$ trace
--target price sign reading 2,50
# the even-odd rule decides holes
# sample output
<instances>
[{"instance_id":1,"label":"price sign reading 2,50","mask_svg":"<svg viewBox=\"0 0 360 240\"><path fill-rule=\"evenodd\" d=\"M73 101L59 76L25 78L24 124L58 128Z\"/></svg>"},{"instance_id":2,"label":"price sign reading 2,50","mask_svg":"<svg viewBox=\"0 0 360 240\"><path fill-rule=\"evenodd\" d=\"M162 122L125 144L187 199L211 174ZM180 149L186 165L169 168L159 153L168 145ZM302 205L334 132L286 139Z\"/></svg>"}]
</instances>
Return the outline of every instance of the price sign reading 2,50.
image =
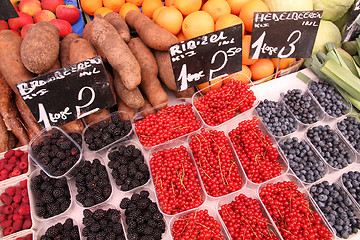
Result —
<instances>
[{"instance_id":1,"label":"price sign reading 2,50","mask_svg":"<svg viewBox=\"0 0 360 240\"><path fill-rule=\"evenodd\" d=\"M251 48L255 50L254 54L250 57L253 59L259 59L261 53L266 53L270 56L274 56L274 58L288 58L295 52L296 48L295 44L300 40L302 34L300 30L296 30L291 33L290 34L287 39L288 46L283 46L279 51L279 48L275 46L271 46L265 42L266 35L266 31L265 31L261 34L259 38L252 43ZM286 52L287 47L288 51Z\"/></svg>"}]
</instances>

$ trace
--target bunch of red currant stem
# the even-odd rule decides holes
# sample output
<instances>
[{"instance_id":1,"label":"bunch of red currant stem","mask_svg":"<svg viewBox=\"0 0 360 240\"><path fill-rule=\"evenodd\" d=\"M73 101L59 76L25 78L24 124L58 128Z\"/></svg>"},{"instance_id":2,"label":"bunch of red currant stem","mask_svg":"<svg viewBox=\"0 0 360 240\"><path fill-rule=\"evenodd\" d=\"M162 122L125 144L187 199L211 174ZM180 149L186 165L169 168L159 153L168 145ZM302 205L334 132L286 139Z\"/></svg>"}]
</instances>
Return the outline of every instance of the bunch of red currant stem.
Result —
<instances>
[{"instance_id":1,"label":"bunch of red currant stem","mask_svg":"<svg viewBox=\"0 0 360 240\"><path fill-rule=\"evenodd\" d=\"M201 210L193 212L187 214L175 221L173 226L171 230L174 240L192 240L197 239L202 240L209 239L216 239L223 240L225 236L222 236L220 226L218 222L214 218L208 214L208 210Z\"/></svg>"},{"instance_id":2,"label":"bunch of red currant stem","mask_svg":"<svg viewBox=\"0 0 360 240\"><path fill-rule=\"evenodd\" d=\"M151 147L160 144L187 134L197 130L201 127L201 121L196 119L191 104L180 104L178 105L168 106L161 110L161 111L154 114L151 114L140 120L135 123L135 130L139 138L139 141L146 147Z\"/></svg>"},{"instance_id":3,"label":"bunch of red currant stem","mask_svg":"<svg viewBox=\"0 0 360 240\"><path fill-rule=\"evenodd\" d=\"M233 240L278 240L278 239L273 231L270 227L270 223L268 222L266 217L262 214L260 203L255 199L248 197L243 194L239 194L231 203L222 205L219 211L219 213L225 224Z\"/></svg>"},{"instance_id":4,"label":"bunch of red currant stem","mask_svg":"<svg viewBox=\"0 0 360 240\"><path fill-rule=\"evenodd\" d=\"M256 99L254 92L250 89L250 85L236 80L231 79L229 82L224 85L219 89L212 90L205 95L198 98L194 100L194 105L206 124L212 126L216 126L227 121L231 119L237 115L251 109Z\"/></svg>"},{"instance_id":5,"label":"bunch of red currant stem","mask_svg":"<svg viewBox=\"0 0 360 240\"><path fill-rule=\"evenodd\" d=\"M195 208L201 205L204 201L202 194L202 191L199 179L197 175L197 171L185 147L181 145L180 147L167 149L153 153L153 156L150 161L150 166L158 197L158 199L164 213L171 215Z\"/></svg>"},{"instance_id":6,"label":"bunch of red currant stem","mask_svg":"<svg viewBox=\"0 0 360 240\"><path fill-rule=\"evenodd\" d=\"M234 158L227 138L223 131L209 130L201 129L201 132L191 136L190 146L202 180L206 191L211 197L219 197L241 189L242 185L242 179L240 175L239 170Z\"/></svg>"},{"instance_id":7,"label":"bunch of red currant stem","mask_svg":"<svg viewBox=\"0 0 360 240\"><path fill-rule=\"evenodd\" d=\"M261 189L260 196L261 199L275 223L281 234L284 239L305 239L330 240L332 236L331 232L326 227L321 224L321 218L318 213L311 210L309 203L305 198L306 194L299 191L297 186L294 182L288 181L283 181L285 182L271 183L267 184L264 188Z\"/></svg>"},{"instance_id":8,"label":"bunch of red currant stem","mask_svg":"<svg viewBox=\"0 0 360 240\"><path fill-rule=\"evenodd\" d=\"M264 135L258 126L260 121L260 120L254 117L253 119L240 122L237 127L230 132L229 135L239 159L249 180L255 183L261 183L280 175L283 168L277 160L279 154L270 139L269 135Z\"/></svg>"}]
</instances>

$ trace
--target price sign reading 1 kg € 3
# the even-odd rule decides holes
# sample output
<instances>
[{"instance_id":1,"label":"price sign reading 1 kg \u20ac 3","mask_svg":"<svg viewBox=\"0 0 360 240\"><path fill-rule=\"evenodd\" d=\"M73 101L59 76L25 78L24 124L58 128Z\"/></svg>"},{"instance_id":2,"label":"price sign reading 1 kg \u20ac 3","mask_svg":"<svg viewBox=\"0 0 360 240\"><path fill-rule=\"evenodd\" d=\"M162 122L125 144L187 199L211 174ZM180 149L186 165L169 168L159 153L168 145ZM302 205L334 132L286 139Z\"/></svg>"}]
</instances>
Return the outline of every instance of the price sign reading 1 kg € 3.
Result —
<instances>
[{"instance_id":1,"label":"price sign reading 1 kg \u20ac 3","mask_svg":"<svg viewBox=\"0 0 360 240\"><path fill-rule=\"evenodd\" d=\"M254 13L253 27L251 37L251 45L249 58L253 59L272 58L307 58L311 56L314 43L322 14L322 11L293 11L289 12L258 12Z\"/></svg>"},{"instance_id":2,"label":"price sign reading 1 kg \u20ac 3","mask_svg":"<svg viewBox=\"0 0 360 240\"><path fill-rule=\"evenodd\" d=\"M213 79L227 75L241 70L242 64L242 25L240 24L191 39L175 44L169 47L170 56L178 92Z\"/></svg>"}]
</instances>

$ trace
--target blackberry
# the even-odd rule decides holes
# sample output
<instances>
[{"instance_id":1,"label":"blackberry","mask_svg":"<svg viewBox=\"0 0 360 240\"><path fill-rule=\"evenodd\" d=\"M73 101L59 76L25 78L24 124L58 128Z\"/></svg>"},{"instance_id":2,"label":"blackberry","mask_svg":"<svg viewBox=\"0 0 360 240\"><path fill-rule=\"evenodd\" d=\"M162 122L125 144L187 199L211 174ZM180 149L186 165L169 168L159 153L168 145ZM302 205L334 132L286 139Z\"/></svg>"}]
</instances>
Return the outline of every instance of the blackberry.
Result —
<instances>
[{"instance_id":1,"label":"blackberry","mask_svg":"<svg viewBox=\"0 0 360 240\"><path fill-rule=\"evenodd\" d=\"M133 181L132 179L131 185L130 183L131 188L135 188L139 186L140 186L140 181L136 179L134 179Z\"/></svg>"},{"instance_id":2,"label":"blackberry","mask_svg":"<svg viewBox=\"0 0 360 240\"><path fill-rule=\"evenodd\" d=\"M144 199L142 198L148 198L149 196L149 192L145 190L143 190L139 193L140 197L140 198Z\"/></svg>"},{"instance_id":3,"label":"blackberry","mask_svg":"<svg viewBox=\"0 0 360 240\"><path fill-rule=\"evenodd\" d=\"M122 225L119 223L115 223L113 226L113 230L115 234L119 235L124 233L123 230Z\"/></svg>"},{"instance_id":4,"label":"blackberry","mask_svg":"<svg viewBox=\"0 0 360 240\"><path fill-rule=\"evenodd\" d=\"M53 203L55 199L54 198L50 193L46 193L46 192L42 195L41 200L42 202L47 203Z\"/></svg>"},{"instance_id":5,"label":"blackberry","mask_svg":"<svg viewBox=\"0 0 360 240\"><path fill-rule=\"evenodd\" d=\"M138 224L142 224L146 221L144 216L142 215L141 215L136 219L137 223Z\"/></svg>"},{"instance_id":6,"label":"blackberry","mask_svg":"<svg viewBox=\"0 0 360 240\"><path fill-rule=\"evenodd\" d=\"M52 227L49 227L46 231L45 235L51 238L55 238L58 234L59 233L58 229L54 226L50 226Z\"/></svg>"},{"instance_id":7,"label":"blackberry","mask_svg":"<svg viewBox=\"0 0 360 240\"><path fill-rule=\"evenodd\" d=\"M144 163L143 163L139 165L138 168L141 172L146 173L144 172L148 172L148 168L146 164Z\"/></svg>"},{"instance_id":8,"label":"blackberry","mask_svg":"<svg viewBox=\"0 0 360 240\"><path fill-rule=\"evenodd\" d=\"M134 233L130 233L127 235L128 239L129 240L138 240L139 239L138 234Z\"/></svg>"},{"instance_id":9,"label":"blackberry","mask_svg":"<svg viewBox=\"0 0 360 240\"><path fill-rule=\"evenodd\" d=\"M82 202L80 203L82 203L84 207L90 207L96 204L95 203L95 202L93 198L87 198Z\"/></svg>"},{"instance_id":10,"label":"blackberry","mask_svg":"<svg viewBox=\"0 0 360 240\"><path fill-rule=\"evenodd\" d=\"M128 207L131 202L132 201L128 198L123 198L120 204L120 208L123 209L127 209Z\"/></svg>"},{"instance_id":11,"label":"blackberry","mask_svg":"<svg viewBox=\"0 0 360 240\"><path fill-rule=\"evenodd\" d=\"M147 225L144 230L144 234L147 235L152 235L154 230L153 228Z\"/></svg>"},{"instance_id":12,"label":"blackberry","mask_svg":"<svg viewBox=\"0 0 360 240\"><path fill-rule=\"evenodd\" d=\"M92 215L92 217L96 220L102 220L100 219L104 218L106 211L102 209L97 209L97 211L96 209Z\"/></svg>"},{"instance_id":13,"label":"blackberry","mask_svg":"<svg viewBox=\"0 0 360 240\"><path fill-rule=\"evenodd\" d=\"M147 198L141 198L143 199L139 199L137 203L137 205L140 210L144 210L145 209L149 206L150 200Z\"/></svg>"},{"instance_id":14,"label":"blackberry","mask_svg":"<svg viewBox=\"0 0 360 240\"><path fill-rule=\"evenodd\" d=\"M90 226L90 231L96 233L99 231L100 231L101 227L99 223L95 222Z\"/></svg>"},{"instance_id":15,"label":"blackberry","mask_svg":"<svg viewBox=\"0 0 360 240\"><path fill-rule=\"evenodd\" d=\"M103 129L107 128L108 124L109 123L105 120L104 120L100 122L99 125L100 128Z\"/></svg>"},{"instance_id":16,"label":"blackberry","mask_svg":"<svg viewBox=\"0 0 360 240\"><path fill-rule=\"evenodd\" d=\"M87 226L83 228L82 233L83 236L86 237L89 235L90 231L88 226Z\"/></svg>"},{"instance_id":17,"label":"blackberry","mask_svg":"<svg viewBox=\"0 0 360 240\"><path fill-rule=\"evenodd\" d=\"M153 219L159 221L160 219L161 221L163 217L161 213L159 212L155 212L153 215Z\"/></svg>"},{"instance_id":18,"label":"blackberry","mask_svg":"<svg viewBox=\"0 0 360 240\"><path fill-rule=\"evenodd\" d=\"M158 208L156 204L157 203L152 202L150 203L149 204L148 209L151 213L155 213L158 212Z\"/></svg>"},{"instance_id":19,"label":"blackberry","mask_svg":"<svg viewBox=\"0 0 360 240\"><path fill-rule=\"evenodd\" d=\"M40 239L44 239L44 237L48 237L49 239L53 239L72 240L79 240L80 238L78 228L78 226L74 226L73 223L72 219L69 218L65 220L64 224L58 223L53 226L51 226L46 230L45 235L41 236Z\"/></svg>"}]
</instances>

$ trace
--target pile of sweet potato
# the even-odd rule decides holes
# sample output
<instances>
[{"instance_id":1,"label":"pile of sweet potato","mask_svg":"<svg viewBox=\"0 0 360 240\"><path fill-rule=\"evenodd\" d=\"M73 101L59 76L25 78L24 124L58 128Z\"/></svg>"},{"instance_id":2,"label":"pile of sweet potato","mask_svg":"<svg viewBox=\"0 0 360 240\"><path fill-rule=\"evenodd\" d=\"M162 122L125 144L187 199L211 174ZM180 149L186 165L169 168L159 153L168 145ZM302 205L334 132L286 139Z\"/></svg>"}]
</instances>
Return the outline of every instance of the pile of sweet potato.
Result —
<instances>
[{"instance_id":1,"label":"pile of sweet potato","mask_svg":"<svg viewBox=\"0 0 360 240\"><path fill-rule=\"evenodd\" d=\"M32 78L85 60L100 55L107 70L107 75L117 101L117 110L126 111L131 117L138 111L144 111L148 114L155 112L152 108L159 105L157 109L165 107L168 100L166 88L174 92L179 97L190 97L194 92L193 88L180 92L176 92L176 86L168 50L169 46L178 42L177 37L156 24L143 14L136 11L130 11L126 16L126 21L117 13L109 13L104 17L97 15L94 20L86 24L82 36L74 33L68 35L60 41L58 29L48 22L39 22L30 27L24 40L10 30L0 30L0 152L19 146L27 144L41 129L23 100L18 93L15 84L25 81ZM80 132L84 129L84 125L97 120L108 114L110 110L104 109L100 111L62 126L66 130ZM137 36L131 36L129 29L135 29Z\"/></svg>"}]
</instances>

